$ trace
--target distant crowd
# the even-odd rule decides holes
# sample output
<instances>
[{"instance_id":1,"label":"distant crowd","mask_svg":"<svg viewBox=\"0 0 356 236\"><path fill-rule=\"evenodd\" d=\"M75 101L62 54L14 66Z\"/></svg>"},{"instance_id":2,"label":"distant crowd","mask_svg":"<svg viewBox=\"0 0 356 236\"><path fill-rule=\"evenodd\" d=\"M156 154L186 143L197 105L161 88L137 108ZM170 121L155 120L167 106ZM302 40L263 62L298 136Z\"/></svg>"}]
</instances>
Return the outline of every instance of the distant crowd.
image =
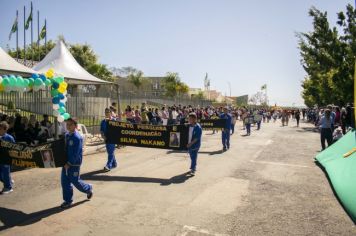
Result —
<instances>
[{"instance_id":1,"label":"distant crowd","mask_svg":"<svg viewBox=\"0 0 356 236\"><path fill-rule=\"evenodd\" d=\"M16 113L14 116L0 113L0 121L6 121L9 126L7 133L14 137L16 142L25 143L29 145L34 145L47 142L49 138L50 139L54 137L55 131L55 127L53 123L49 119L49 115L43 115L41 120L37 120L36 116L32 114L28 117L27 116L23 116L19 113ZM62 129L62 125L58 124L58 130Z\"/></svg>"}]
</instances>

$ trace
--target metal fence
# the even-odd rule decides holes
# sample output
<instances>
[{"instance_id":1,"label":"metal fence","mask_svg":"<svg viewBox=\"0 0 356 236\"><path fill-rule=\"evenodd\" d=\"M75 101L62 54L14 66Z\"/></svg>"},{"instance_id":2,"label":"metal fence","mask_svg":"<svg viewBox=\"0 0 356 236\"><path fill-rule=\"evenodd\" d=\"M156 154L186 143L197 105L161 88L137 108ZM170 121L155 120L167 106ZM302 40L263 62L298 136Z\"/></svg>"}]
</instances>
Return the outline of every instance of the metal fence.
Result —
<instances>
[{"instance_id":1,"label":"metal fence","mask_svg":"<svg viewBox=\"0 0 356 236\"><path fill-rule=\"evenodd\" d=\"M95 93L71 92L73 93L67 96L67 104L66 106L67 112L78 119L79 123L85 124L91 134L96 134L100 133L99 128L100 122L104 117L104 110L111 105L112 102L118 102L118 98L117 93L110 91L104 96L95 96ZM12 116L16 113L19 113L23 116L35 115L37 120L41 120L43 115L45 114L49 115L51 120L54 121L51 97L49 90L42 90L44 91L22 93L14 92L0 92L0 111ZM192 99L185 97L170 99L163 96L159 96L144 92L145 91L134 93L125 91L121 91L120 96L120 107L123 112L128 104L133 107L140 106L144 101L150 107L157 107L159 108L165 104L169 106L181 104L183 105L202 106L211 105L211 102L206 100Z\"/></svg>"}]
</instances>

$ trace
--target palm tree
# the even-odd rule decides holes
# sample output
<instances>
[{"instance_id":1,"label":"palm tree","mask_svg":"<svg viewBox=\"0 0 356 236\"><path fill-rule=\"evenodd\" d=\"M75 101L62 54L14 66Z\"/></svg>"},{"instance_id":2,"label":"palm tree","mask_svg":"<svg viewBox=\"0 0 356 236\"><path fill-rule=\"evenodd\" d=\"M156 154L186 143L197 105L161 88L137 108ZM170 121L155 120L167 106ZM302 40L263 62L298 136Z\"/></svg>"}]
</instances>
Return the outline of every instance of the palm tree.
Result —
<instances>
[{"instance_id":1,"label":"palm tree","mask_svg":"<svg viewBox=\"0 0 356 236\"><path fill-rule=\"evenodd\" d=\"M141 71L134 71L130 73L127 78L130 83L135 86L138 91L139 89L142 85L144 83L145 79L143 76L143 72Z\"/></svg>"}]
</instances>

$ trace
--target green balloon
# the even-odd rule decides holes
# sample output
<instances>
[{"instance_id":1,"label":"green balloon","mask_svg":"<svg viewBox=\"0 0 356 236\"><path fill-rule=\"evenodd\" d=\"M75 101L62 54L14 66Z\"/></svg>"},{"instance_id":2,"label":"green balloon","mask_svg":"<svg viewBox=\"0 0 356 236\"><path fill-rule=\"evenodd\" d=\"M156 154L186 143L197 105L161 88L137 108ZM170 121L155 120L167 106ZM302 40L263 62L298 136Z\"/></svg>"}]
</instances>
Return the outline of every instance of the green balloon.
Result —
<instances>
[{"instance_id":1,"label":"green balloon","mask_svg":"<svg viewBox=\"0 0 356 236\"><path fill-rule=\"evenodd\" d=\"M40 79L36 79L34 82L34 85L37 86L41 86L43 83L44 82Z\"/></svg>"},{"instance_id":2,"label":"green balloon","mask_svg":"<svg viewBox=\"0 0 356 236\"><path fill-rule=\"evenodd\" d=\"M66 108L64 107L60 107L58 110L60 114L65 113L69 115L70 114L66 113Z\"/></svg>"},{"instance_id":3,"label":"green balloon","mask_svg":"<svg viewBox=\"0 0 356 236\"><path fill-rule=\"evenodd\" d=\"M64 120L66 120L70 118L70 114L69 113L65 113L63 114Z\"/></svg>"},{"instance_id":4,"label":"green balloon","mask_svg":"<svg viewBox=\"0 0 356 236\"><path fill-rule=\"evenodd\" d=\"M10 77L9 80L10 81L9 85L11 86L15 86L17 83L17 79L14 77Z\"/></svg>"},{"instance_id":5,"label":"green balloon","mask_svg":"<svg viewBox=\"0 0 356 236\"><path fill-rule=\"evenodd\" d=\"M31 82L27 79L24 79L24 87L29 87L30 83Z\"/></svg>"},{"instance_id":6,"label":"green balloon","mask_svg":"<svg viewBox=\"0 0 356 236\"><path fill-rule=\"evenodd\" d=\"M46 78L45 83L46 86L50 86L52 84L51 80L47 79Z\"/></svg>"},{"instance_id":7,"label":"green balloon","mask_svg":"<svg viewBox=\"0 0 356 236\"><path fill-rule=\"evenodd\" d=\"M51 92L51 96L54 97L58 95L59 93L57 89L52 89Z\"/></svg>"},{"instance_id":8,"label":"green balloon","mask_svg":"<svg viewBox=\"0 0 356 236\"><path fill-rule=\"evenodd\" d=\"M61 83L64 81L64 77L59 76L61 77L56 77L55 80L57 82L60 84Z\"/></svg>"},{"instance_id":9,"label":"green balloon","mask_svg":"<svg viewBox=\"0 0 356 236\"><path fill-rule=\"evenodd\" d=\"M28 78L29 84L30 87L34 85L34 79L32 78Z\"/></svg>"},{"instance_id":10,"label":"green balloon","mask_svg":"<svg viewBox=\"0 0 356 236\"><path fill-rule=\"evenodd\" d=\"M24 85L24 81L23 78L19 76L18 78L17 76L16 86L21 87L25 86Z\"/></svg>"},{"instance_id":11,"label":"green balloon","mask_svg":"<svg viewBox=\"0 0 356 236\"><path fill-rule=\"evenodd\" d=\"M9 78L4 78L2 82L3 87L4 86L6 86L10 85L10 82Z\"/></svg>"}]
</instances>

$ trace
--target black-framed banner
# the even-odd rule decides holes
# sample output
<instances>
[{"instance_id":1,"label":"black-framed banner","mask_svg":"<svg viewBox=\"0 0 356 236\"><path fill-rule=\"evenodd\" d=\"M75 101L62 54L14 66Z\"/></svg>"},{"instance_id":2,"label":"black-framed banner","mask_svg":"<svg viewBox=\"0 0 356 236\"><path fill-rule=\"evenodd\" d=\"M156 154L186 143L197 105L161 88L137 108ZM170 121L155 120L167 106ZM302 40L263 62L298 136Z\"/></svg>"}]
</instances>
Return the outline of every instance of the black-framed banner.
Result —
<instances>
[{"instance_id":1,"label":"black-framed banner","mask_svg":"<svg viewBox=\"0 0 356 236\"><path fill-rule=\"evenodd\" d=\"M26 168L50 168L63 167L67 160L65 150L65 143L64 139L60 139L54 141L42 144L35 146L29 146L25 144L17 143L12 143L4 141L0 141L0 164L10 165L15 167Z\"/></svg>"},{"instance_id":2,"label":"black-framed banner","mask_svg":"<svg viewBox=\"0 0 356 236\"><path fill-rule=\"evenodd\" d=\"M203 130L221 130L225 129L226 125L226 119L200 119L199 122Z\"/></svg>"},{"instance_id":3,"label":"black-framed banner","mask_svg":"<svg viewBox=\"0 0 356 236\"><path fill-rule=\"evenodd\" d=\"M170 126L156 125L134 124L124 122L114 121L108 121L108 127L106 135L106 141L107 143L141 147L166 149L185 150L188 142L189 128L187 125L174 125Z\"/></svg>"}]
</instances>

